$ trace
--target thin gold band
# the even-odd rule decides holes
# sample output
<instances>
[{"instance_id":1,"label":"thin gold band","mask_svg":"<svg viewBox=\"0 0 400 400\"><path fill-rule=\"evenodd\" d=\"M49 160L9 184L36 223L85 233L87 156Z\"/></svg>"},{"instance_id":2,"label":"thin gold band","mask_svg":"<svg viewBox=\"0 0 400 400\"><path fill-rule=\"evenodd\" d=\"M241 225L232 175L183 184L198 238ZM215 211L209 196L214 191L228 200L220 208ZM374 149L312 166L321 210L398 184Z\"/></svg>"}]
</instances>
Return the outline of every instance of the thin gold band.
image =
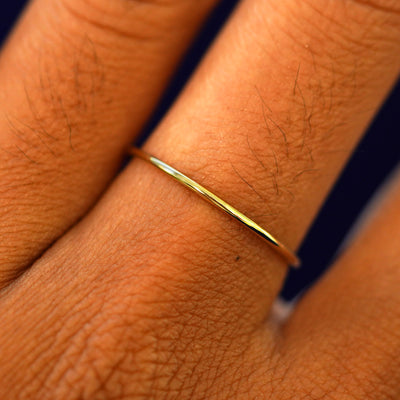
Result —
<instances>
[{"instance_id":1,"label":"thin gold band","mask_svg":"<svg viewBox=\"0 0 400 400\"><path fill-rule=\"evenodd\" d=\"M260 226L252 220L201 185L180 172L174 168L155 157L150 155L142 150L132 146L129 150L130 154L138 157L150 163L174 178L179 182L198 194L212 204L221 209L250 229L266 241L293 267L300 267L300 259L288 248Z\"/></svg>"}]
</instances>

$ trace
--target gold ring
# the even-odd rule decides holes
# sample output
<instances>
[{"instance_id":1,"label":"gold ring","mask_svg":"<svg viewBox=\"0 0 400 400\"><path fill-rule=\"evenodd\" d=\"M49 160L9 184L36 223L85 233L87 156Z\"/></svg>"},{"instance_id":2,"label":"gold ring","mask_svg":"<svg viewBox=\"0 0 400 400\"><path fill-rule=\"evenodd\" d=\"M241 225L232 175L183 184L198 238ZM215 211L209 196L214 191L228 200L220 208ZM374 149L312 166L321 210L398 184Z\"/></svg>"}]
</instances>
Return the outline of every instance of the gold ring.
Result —
<instances>
[{"instance_id":1,"label":"gold ring","mask_svg":"<svg viewBox=\"0 0 400 400\"><path fill-rule=\"evenodd\" d=\"M136 156L150 163L174 178L179 182L198 194L212 204L225 212L237 220L257 234L269 244L293 267L299 267L301 262L297 255L272 235L252 220L236 209L217 196L201 185L174 168L155 157L135 147L131 147L129 150L129 154Z\"/></svg>"}]
</instances>

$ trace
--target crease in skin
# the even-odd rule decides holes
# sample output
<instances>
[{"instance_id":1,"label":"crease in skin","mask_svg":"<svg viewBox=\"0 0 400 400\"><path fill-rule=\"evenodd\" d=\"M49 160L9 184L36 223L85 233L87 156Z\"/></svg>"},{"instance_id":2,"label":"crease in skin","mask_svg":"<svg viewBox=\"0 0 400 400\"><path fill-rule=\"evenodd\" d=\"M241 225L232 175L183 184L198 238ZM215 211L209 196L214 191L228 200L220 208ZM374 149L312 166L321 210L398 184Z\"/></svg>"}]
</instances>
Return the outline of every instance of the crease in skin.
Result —
<instances>
[{"instance_id":1,"label":"crease in skin","mask_svg":"<svg viewBox=\"0 0 400 400\"><path fill-rule=\"evenodd\" d=\"M146 35L139 33L137 29L133 32L129 32L111 24L103 23L98 19L94 18L90 18L89 14L78 10L77 7L73 7L68 0L62 0L61 3L66 10L72 16L78 20L91 25L99 30L107 32L120 37L124 39L133 39L141 42L146 41L150 41L159 40L161 36L150 36L148 29Z\"/></svg>"},{"instance_id":2,"label":"crease in skin","mask_svg":"<svg viewBox=\"0 0 400 400\"><path fill-rule=\"evenodd\" d=\"M396 14L400 16L400 6L396 7L399 3L395 0L394 1L388 0L390 1L384 0L351 0L356 3L357 3L362 6L369 8L373 11L379 11L390 14Z\"/></svg>"}]
</instances>

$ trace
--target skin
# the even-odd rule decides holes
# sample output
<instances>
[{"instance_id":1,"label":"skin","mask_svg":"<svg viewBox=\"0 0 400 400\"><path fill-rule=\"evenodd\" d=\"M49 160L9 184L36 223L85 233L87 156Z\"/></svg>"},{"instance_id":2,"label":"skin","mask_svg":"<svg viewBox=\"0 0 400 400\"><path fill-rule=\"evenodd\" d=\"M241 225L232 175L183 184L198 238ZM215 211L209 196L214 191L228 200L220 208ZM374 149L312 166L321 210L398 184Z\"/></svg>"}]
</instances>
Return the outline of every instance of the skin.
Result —
<instances>
[{"instance_id":1,"label":"skin","mask_svg":"<svg viewBox=\"0 0 400 400\"><path fill-rule=\"evenodd\" d=\"M395 176L376 209L329 272L304 295L286 321L275 318L271 308L288 270L285 262L253 234L142 160L132 160L123 172L114 177L124 154L153 110L177 63L214 4L213 0L60 0L33 0L2 50L0 58L0 236L0 308L0 399L215 399L334 400L396 399L400 397L400 178ZM400 69L400 8L397 0L269 0L243 0L172 108L144 146L147 150L207 187L258 222L291 248L297 248L344 164L398 76Z\"/></svg>"}]
</instances>

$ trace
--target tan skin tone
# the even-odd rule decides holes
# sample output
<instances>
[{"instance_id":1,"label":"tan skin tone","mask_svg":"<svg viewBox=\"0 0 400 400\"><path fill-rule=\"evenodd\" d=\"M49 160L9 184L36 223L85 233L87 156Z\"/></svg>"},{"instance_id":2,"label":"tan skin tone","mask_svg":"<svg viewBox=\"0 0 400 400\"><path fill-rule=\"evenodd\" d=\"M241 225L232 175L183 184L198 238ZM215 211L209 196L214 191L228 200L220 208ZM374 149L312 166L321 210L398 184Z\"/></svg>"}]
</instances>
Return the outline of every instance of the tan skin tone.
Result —
<instances>
[{"instance_id":1,"label":"tan skin tone","mask_svg":"<svg viewBox=\"0 0 400 400\"><path fill-rule=\"evenodd\" d=\"M285 323L272 318L271 309L288 269L283 260L254 235L150 165L134 159L117 178L113 178L124 153L149 116L179 60L216 1L195 0L33 0L0 53L0 237L0 361L0 399L339 399L396 399L400 397L400 183L396 177L378 209L330 271L302 299ZM243 0L179 98L144 147L204 185L261 224L291 248L297 248L345 162L397 78L400 68L400 8L397 0Z\"/></svg>"}]
</instances>

